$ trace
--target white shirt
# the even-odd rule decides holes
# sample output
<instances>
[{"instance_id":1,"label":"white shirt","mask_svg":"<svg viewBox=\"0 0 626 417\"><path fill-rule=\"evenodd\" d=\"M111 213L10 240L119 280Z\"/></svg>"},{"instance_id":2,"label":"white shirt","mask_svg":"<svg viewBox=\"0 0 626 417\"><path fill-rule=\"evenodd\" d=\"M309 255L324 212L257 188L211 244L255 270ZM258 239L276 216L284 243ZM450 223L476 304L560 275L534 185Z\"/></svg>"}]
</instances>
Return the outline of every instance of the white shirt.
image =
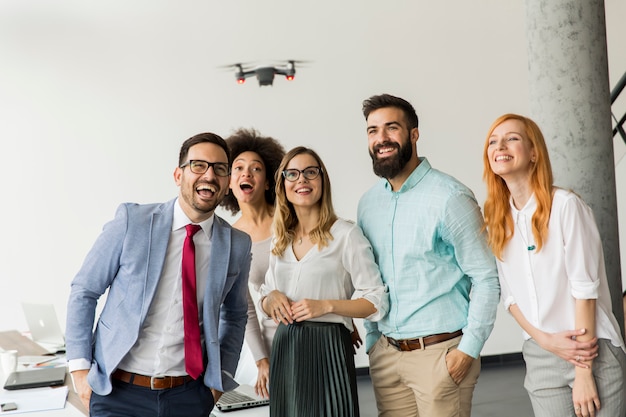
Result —
<instances>
[{"instance_id":1,"label":"white shirt","mask_svg":"<svg viewBox=\"0 0 626 417\"><path fill-rule=\"evenodd\" d=\"M182 300L182 279L181 272L183 244L186 236L185 226L191 222L185 214L177 201L174 206L172 230L170 235L162 272L149 310L138 336L138 340L121 362L118 368L135 373L152 376L175 376L186 375L184 359L184 330ZM195 246L198 308L200 325L202 330L202 309L209 267L210 240L214 218L213 216L199 224L203 231L198 231L193 238ZM89 362L85 359L69 360L69 371L91 368ZM204 347L204 336L201 330L202 343Z\"/></svg>"},{"instance_id":2,"label":"white shirt","mask_svg":"<svg viewBox=\"0 0 626 417\"><path fill-rule=\"evenodd\" d=\"M371 321L378 321L387 313L389 304L387 290L383 283L369 243L358 226L351 222L339 218L330 229L333 238L320 251L316 244L298 261L289 245L281 258L270 254L270 265L260 293L265 296L275 289L281 291L291 300L296 301L306 298L319 300L364 298L371 302L378 311L366 318ZM351 318L333 314L327 314L310 320L311 321L343 323L348 330L353 330Z\"/></svg>"},{"instance_id":3,"label":"white shirt","mask_svg":"<svg viewBox=\"0 0 626 417\"><path fill-rule=\"evenodd\" d=\"M541 250L537 251L532 231L531 220L537 206L534 194L521 210L517 210L511 201L511 212L515 227L513 236L504 248L502 259L497 261L503 303L507 310L511 304L517 304L524 317L534 326L543 331L552 333L575 329L575 299L596 299L596 337L611 340L612 344L624 348L617 322L611 310L611 302L605 268L602 244L592 211L576 194L558 188L554 194L547 237ZM524 331L524 339L530 339L529 335Z\"/></svg>"},{"instance_id":4,"label":"white shirt","mask_svg":"<svg viewBox=\"0 0 626 417\"><path fill-rule=\"evenodd\" d=\"M278 325L271 319L265 318L262 311L257 313L258 304L254 301L258 301L260 296L260 289L265 280L265 276L269 266L269 258L272 238L268 237L267 239L252 243L251 253L252 257L248 283L249 287L248 300L248 320L246 327L245 340L250 350L255 361L265 358L269 358L274 335Z\"/></svg>"}]
</instances>

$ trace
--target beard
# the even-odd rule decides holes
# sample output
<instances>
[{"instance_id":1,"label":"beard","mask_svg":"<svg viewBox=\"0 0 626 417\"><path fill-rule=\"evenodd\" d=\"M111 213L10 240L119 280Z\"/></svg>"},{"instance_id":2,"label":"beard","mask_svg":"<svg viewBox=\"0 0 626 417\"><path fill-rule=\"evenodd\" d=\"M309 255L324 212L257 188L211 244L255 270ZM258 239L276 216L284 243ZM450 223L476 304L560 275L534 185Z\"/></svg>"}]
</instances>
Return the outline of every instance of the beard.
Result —
<instances>
[{"instance_id":1,"label":"beard","mask_svg":"<svg viewBox=\"0 0 626 417\"><path fill-rule=\"evenodd\" d=\"M200 180L192 185L182 186L180 192L182 200L192 209L198 214L209 214L213 213L227 193L220 185L218 181L208 181ZM197 194L195 190L202 183L211 184L216 188L217 192L210 198L202 198Z\"/></svg>"},{"instance_id":2,"label":"beard","mask_svg":"<svg viewBox=\"0 0 626 417\"><path fill-rule=\"evenodd\" d=\"M413 152L412 145L408 137L404 143L400 144L392 142L385 142L374 147L373 152L370 149L370 154L373 164L373 170L376 175L383 178L389 179L393 178L400 173L412 157ZM378 150L383 147L394 147L398 150L395 155L381 159L377 158Z\"/></svg>"}]
</instances>

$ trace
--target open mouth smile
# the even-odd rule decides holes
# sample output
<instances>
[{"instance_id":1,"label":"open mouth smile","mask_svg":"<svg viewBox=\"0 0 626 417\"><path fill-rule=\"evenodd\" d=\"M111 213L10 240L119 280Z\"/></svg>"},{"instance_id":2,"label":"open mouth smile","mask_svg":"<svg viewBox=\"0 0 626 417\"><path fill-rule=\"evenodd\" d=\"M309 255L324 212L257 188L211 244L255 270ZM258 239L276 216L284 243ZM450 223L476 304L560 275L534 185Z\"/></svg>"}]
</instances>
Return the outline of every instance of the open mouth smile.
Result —
<instances>
[{"instance_id":1,"label":"open mouth smile","mask_svg":"<svg viewBox=\"0 0 626 417\"><path fill-rule=\"evenodd\" d=\"M202 183L204 184L201 184L196 187L196 191L200 197L206 198L210 198L214 196L217 192L218 190L216 186L212 184L206 183Z\"/></svg>"}]
</instances>

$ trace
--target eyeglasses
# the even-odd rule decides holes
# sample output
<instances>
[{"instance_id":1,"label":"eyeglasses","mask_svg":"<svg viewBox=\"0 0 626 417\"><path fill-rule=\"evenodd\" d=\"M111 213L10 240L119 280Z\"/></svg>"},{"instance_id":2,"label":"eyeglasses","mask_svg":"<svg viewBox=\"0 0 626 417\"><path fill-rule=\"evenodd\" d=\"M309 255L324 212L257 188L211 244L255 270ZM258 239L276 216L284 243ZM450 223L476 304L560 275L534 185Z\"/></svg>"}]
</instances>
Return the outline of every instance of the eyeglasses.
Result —
<instances>
[{"instance_id":1,"label":"eyeglasses","mask_svg":"<svg viewBox=\"0 0 626 417\"><path fill-rule=\"evenodd\" d=\"M230 175L230 169L228 163L220 162L210 162L202 160L190 160L179 167L182 168L189 166L192 173L197 174L203 174L207 172L210 167L213 167L214 174L220 177L226 177Z\"/></svg>"},{"instance_id":2,"label":"eyeglasses","mask_svg":"<svg viewBox=\"0 0 626 417\"><path fill-rule=\"evenodd\" d=\"M310 166L303 170L293 169L287 169L282 171L282 175L287 181L294 182L298 180L301 173L305 179L310 180L314 180L319 176L322 171L320 167Z\"/></svg>"}]
</instances>

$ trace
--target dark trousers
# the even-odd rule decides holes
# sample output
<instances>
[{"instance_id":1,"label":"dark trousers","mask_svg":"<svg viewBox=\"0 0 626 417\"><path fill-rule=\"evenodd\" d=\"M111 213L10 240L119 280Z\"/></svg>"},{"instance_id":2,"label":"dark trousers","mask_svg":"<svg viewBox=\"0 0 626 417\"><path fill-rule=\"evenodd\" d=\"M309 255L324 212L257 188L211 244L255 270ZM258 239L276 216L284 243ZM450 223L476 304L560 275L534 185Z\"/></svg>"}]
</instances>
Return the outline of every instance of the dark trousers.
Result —
<instances>
[{"instance_id":1,"label":"dark trousers","mask_svg":"<svg viewBox=\"0 0 626 417\"><path fill-rule=\"evenodd\" d=\"M93 393L90 402L90 417L204 417L208 417L214 406L214 400L210 389L203 384L202 377L178 387L162 390L153 390L113 379L113 390L109 395L103 396Z\"/></svg>"}]
</instances>

